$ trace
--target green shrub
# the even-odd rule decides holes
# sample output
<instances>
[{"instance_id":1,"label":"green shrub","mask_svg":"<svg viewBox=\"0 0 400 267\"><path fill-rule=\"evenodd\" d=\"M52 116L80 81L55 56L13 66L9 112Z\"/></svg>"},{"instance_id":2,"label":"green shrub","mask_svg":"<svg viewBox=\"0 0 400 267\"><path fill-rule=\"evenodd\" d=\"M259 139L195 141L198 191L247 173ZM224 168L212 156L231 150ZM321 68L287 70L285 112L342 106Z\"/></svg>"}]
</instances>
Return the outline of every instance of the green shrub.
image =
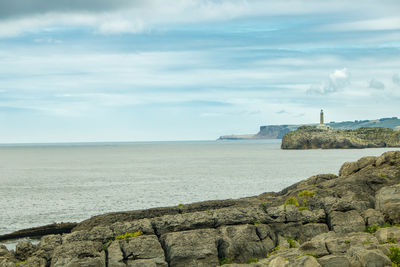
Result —
<instances>
[{"instance_id":1,"label":"green shrub","mask_svg":"<svg viewBox=\"0 0 400 267\"><path fill-rule=\"evenodd\" d=\"M398 227L400 225L395 224L393 225L387 222L386 222L382 225L378 225L374 224L370 226L367 226L365 230L365 232L372 233L370 234L374 233L381 228L386 228L396 226Z\"/></svg>"},{"instance_id":2,"label":"green shrub","mask_svg":"<svg viewBox=\"0 0 400 267\"><path fill-rule=\"evenodd\" d=\"M28 261L24 260L26 261L17 262L16 265L17 266L22 265L20 264L24 264Z\"/></svg>"},{"instance_id":3,"label":"green shrub","mask_svg":"<svg viewBox=\"0 0 400 267\"><path fill-rule=\"evenodd\" d=\"M315 195L316 194L312 191L308 190L304 190L298 193L298 197L311 197Z\"/></svg>"},{"instance_id":4,"label":"green shrub","mask_svg":"<svg viewBox=\"0 0 400 267\"><path fill-rule=\"evenodd\" d=\"M253 263L257 263L258 261L258 259L256 258L250 258L250 260L249 258L247 262L248 264Z\"/></svg>"},{"instance_id":5,"label":"green shrub","mask_svg":"<svg viewBox=\"0 0 400 267\"><path fill-rule=\"evenodd\" d=\"M271 256L276 254L278 250L279 251L280 250L280 246L278 245L273 249L272 250L270 253L267 253L266 258L272 257Z\"/></svg>"},{"instance_id":6,"label":"green shrub","mask_svg":"<svg viewBox=\"0 0 400 267\"><path fill-rule=\"evenodd\" d=\"M289 243L289 247L291 248L295 248L296 246L295 241L292 239L288 238L287 241Z\"/></svg>"},{"instance_id":7,"label":"green shrub","mask_svg":"<svg viewBox=\"0 0 400 267\"><path fill-rule=\"evenodd\" d=\"M397 247L392 246L388 249L390 249L390 252L389 257L392 262L392 265L395 267L396 267L400 266L400 249Z\"/></svg>"},{"instance_id":8,"label":"green shrub","mask_svg":"<svg viewBox=\"0 0 400 267\"><path fill-rule=\"evenodd\" d=\"M284 204L285 208L287 205L294 205L298 207L299 205L299 204L297 200L294 196L292 196L288 197L285 201Z\"/></svg>"},{"instance_id":9,"label":"green shrub","mask_svg":"<svg viewBox=\"0 0 400 267\"><path fill-rule=\"evenodd\" d=\"M139 231L132 233L128 232L122 235L119 235L115 237L115 240L122 240L132 238L139 236L141 236L143 234L139 229Z\"/></svg>"},{"instance_id":10,"label":"green shrub","mask_svg":"<svg viewBox=\"0 0 400 267\"><path fill-rule=\"evenodd\" d=\"M259 221L255 221L257 222L254 222L255 227L256 226L261 224L261 222Z\"/></svg>"},{"instance_id":11,"label":"green shrub","mask_svg":"<svg viewBox=\"0 0 400 267\"><path fill-rule=\"evenodd\" d=\"M219 259L219 265L222 266L223 265L232 263L229 259L225 258L221 258L223 259Z\"/></svg>"},{"instance_id":12,"label":"green shrub","mask_svg":"<svg viewBox=\"0 0 400 267\"><path fill-rule=\"evenodd\" d=\"M381 227L375 224L374 224L370 226L368 226L366 227L365 232L370 233L371 233L371 234L376 232L376 231Z\"/></svg>"}]
</instances>

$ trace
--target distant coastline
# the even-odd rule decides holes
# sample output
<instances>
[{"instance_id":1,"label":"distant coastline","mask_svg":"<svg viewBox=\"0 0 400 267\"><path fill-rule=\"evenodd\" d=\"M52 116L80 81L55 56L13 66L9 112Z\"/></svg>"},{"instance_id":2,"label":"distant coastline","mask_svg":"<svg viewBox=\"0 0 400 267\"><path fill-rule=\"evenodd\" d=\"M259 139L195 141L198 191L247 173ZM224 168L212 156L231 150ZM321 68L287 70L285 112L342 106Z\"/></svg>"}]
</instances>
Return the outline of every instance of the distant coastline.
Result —
<instances>
[{"instance_id":1,"label":"distant coastline","mask_svg":"<svg viewBox=\"0 0 400 267\"><path fill-rule=\"evenodd\" d=\"M286 125L288 124L280 125L272 125L260 126L259 132L255 134L248 134L238 135L234 134L221 136L216 140L241 140L264 139L282 139L285 134L292 131L297 130L299 127L307 125L310 126L315 126L319 124L306 124ZM365 120L345 121L339 122L331 121L325 125L332 129L343 130L352 130L364 127L380 127L385 128L396 129L396 127L400 127L400 119L397 117L392 117L388 118L383 118L372 120Z\"/></svg>"}]
</instances>

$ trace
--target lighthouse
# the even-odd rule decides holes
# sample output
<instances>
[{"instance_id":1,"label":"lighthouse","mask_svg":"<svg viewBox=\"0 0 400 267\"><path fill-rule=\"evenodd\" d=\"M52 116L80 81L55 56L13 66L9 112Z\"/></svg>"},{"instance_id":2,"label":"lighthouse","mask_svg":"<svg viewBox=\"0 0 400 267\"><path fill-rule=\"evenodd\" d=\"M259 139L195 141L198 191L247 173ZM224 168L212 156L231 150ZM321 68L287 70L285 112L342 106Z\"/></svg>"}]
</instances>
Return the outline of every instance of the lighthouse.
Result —
<instances>
[{"instance_id":1,"label":"lighthouse","mask_svg":"<svg viewBox=\"0 0 400 267\"><path fill-rule=\"evenodd\" d=\"M322 109L321 108L320 115L320 125L324 125L324 114Z\"/></svg>"},{"instance_id":2,"label":"lighthouse","mask_svg":"<svg viewBox=\"0 0 400 267\"><path fill-rule=\"evenodd\" d=\"M320 124L316 126L318 129L325 130L329 130L330 128L330 127L325 125L324 122L324 114L323 109L321 109L320 114Z\"/></svg>"}]
</instances>

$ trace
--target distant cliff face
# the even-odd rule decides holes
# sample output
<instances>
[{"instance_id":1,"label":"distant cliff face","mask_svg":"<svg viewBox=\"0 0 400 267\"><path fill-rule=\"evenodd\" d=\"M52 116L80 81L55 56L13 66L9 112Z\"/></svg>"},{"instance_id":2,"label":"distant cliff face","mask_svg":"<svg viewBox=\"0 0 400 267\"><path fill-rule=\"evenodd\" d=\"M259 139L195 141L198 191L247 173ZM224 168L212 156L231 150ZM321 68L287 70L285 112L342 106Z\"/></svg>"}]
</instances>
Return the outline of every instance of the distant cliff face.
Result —
<instances>
[{"instance_id":1,"label":"distant cliff face","mask_svg":"<svg viewBox=\"0 0 400 267\"><path fill-rule=\"evenodd\" d=\"M324 149L341 148L362 148L385 147L400 147L400 132L385 128L361 128L354 130L323 130L313 126L302 126L295 131L289 132L283 136L281 148L284 149L316 149L320 148Z\"/></svg>"},{"instance_id":2,"label":"distant cliff face","mask_svg":"<svg viewBox=\"0 0 400 267\"><path fill-rule=\"evenodd\" d=\"M284 135L292 130L292 127L291 127L287 125L272 125L268 126L261 126L260 129L259 133L258 133L255 135L259 138L274 139L282 139L282 138Z\"/></svg>"}]
</instances>

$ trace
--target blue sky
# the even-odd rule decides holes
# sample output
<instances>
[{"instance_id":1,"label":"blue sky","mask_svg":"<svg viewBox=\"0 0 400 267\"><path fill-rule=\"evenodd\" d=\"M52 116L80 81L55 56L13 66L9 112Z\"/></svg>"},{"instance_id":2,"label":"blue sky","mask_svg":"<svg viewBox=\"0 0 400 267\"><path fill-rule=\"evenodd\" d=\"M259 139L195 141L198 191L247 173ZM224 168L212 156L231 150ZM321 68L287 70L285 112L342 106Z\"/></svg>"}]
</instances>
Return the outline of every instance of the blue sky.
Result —
<instances>
[{"instance_id":1,"label":"blue sky","mask_svg":"<svg viewBox=\"0 0 400 267\"><path fill-rule=\"evenodd\" d=\"M0 8L0 143L31 142L128 141L159 140L193 140L214 139L223 134L257 133L259 125L311 123L318 122L320 109L324 108L327 121L356 120L400 116L400 2L396 0L370 1L343 1L285 0L281 1L223 0L118 0L112 1L96 0L29 0L23 1L1 0Z\"/></svg>"}]
</instances>

